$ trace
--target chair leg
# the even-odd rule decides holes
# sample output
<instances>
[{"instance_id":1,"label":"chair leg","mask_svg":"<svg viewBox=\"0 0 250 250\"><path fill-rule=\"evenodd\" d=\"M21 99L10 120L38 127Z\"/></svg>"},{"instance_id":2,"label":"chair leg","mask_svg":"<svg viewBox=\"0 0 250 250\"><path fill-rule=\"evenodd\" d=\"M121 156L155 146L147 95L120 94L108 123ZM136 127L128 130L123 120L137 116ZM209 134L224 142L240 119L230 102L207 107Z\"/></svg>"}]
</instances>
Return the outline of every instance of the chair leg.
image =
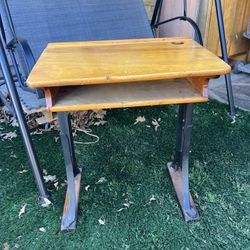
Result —
<instances>
[{"instance_id":1,"label":"chair leg","mask_svg":"<svg viewBox=\"0 0 250 250\"><path fill-rule=\"evenodd\" d=\"M47 189L45 188L44 181L42 176L40 167L34 148L24 115L15 85L12 77L11 72L5 52L2 41L0 41L0 62L3 73L12 102L13 106L19 125L20 130L26 149L30 162L32 167L33 173L39 194L39 204L44 207L50 203L49 196Z\"/></svg>"},{"instance_id":2,"label":"chair leg","mask_svg":"<svg viewBox=\"0 0 250 250\"><path fill-rule=\"evenodd\" d=\"M64 157L66 170L67 180L68 186L65 200L64 209L61 226L61 231L68 231L75 230L76 226L77 215L79 195L80 189L80 184L81 174L77 166L76 161L72 136L70 117L69 113L64 112L62 113L58 113L58 117L60 128L60 134Z\"/></svg>"},{"instance_id":3,"label":"chair leg","mask_svg":"<svg viewBox=\"0 0 250 250\"><path fill-rule=\"evenodd\" d=\"M177 126L177 132L176 149L174 161L168 164L168 168L174 187L184 218L186 222L199 220L199 215L189 191L189 154L191 142L192 124L192 120L193 104L181 104L179 107L179 112Z\"/></svg>"},{"instance_id":4,"label":"chair leg","mask_svg":"<svg viewBox=\"0 0 250 250\"><path fill-rule=\"evenodd\" d=\"M226 41L224 25L222 9L221 4L221 0L215 0L215 4L217 17L220 40L222 55L223 60L227 63L229 62L228 57ZM232 120L236 119L235 118L236 113L235 108L234 99L232 86L231 77L230 73L226 75L225 74L225 79L227 91L227 95L229 106L229 114Z\"/></svg>"},{"instance_id":5,"label":"chair leg","mask_svg":"<svg viewBox=\"0 0 250 250\"><path fill-rule=\"evenodd\" d=\"M229 104L229 115L232 121L234 121L236 116L236 114L234 100L232 85L231 75L230 73L225 75L225 79L227 92L227 97Z\"/></svg>"}]
</instances>

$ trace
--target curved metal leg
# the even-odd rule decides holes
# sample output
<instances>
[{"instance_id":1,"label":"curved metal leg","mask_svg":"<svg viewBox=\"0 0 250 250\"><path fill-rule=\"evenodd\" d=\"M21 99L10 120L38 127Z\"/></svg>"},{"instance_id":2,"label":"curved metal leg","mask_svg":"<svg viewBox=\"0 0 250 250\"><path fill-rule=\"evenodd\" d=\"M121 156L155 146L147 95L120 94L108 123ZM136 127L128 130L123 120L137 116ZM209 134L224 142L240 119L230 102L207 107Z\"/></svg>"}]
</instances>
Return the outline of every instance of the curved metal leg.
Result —
<instances>
[{"instance_id":1,"label":"curved metal leg","mask_svg":"<svg viewBox=\"0 0 250 250\"><path fill-rule=\"evenodd\" d=\"M1 40L0 45L0 61L3 73L8 89L13 105L17 119L19 124L20 130L28 155L29 159L31 163L33 172L38 190L39 194L39 204L44 207L50 203L49 199L49 195L45 187L43 179L37 157L35 153L33 145L28 129L21 105L15 85L13 80L5 51Z\"/></svg>"},{"instance_id":2,"label":"curved metal leg","mask_svg":"<svg viewBox=\"0 0 250 250\"><path fill-rule=\"evenodd\" d=\"M174 161L168 164L168 168L179 202L184 218L186 222L192 221L199 220L199 215L192 198L189 191L189 182L188 178L189 170L189 154L191 142L192 124L192 120L193 104L181 104L179 107L179 112L177 126L177 130L176 151Z\"/></svg>"}]
</instances>

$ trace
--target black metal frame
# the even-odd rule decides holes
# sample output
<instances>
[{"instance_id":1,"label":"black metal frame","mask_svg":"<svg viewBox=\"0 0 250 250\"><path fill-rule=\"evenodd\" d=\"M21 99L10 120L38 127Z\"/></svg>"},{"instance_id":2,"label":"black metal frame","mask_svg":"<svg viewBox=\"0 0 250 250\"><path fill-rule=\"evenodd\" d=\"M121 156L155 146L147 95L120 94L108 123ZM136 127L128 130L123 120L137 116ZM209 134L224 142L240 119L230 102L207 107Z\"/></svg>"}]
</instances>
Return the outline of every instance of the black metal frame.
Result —
<instances>
[{"instance_id":1,"label":"black metal frame","mask_svg":"<svg viewBox=\"0 0 250 250\"><path fill-rule=\"evenodd\" d=\"M27 41L24 39L16 37L14 28L12 22L11 18L9 16L9 21L11 24L11 29L13 33L13 40L6 44L6 38L3 25L1 15L0 17L0 22L1 46L0 56L1 58L1 66L4 80L7 86L7 89L11 100L11 104L1 93L1 100L9 107L9 111L17 118L26 149L32 168L33 173L37 187L39 195L39 205L44 206L51 202L49 194L45 186L40 166L34 147L29 131L22 108L16 87L15 82L17 81L23 88L28 89L24 84L24 80L23 79L16 60L15 52L16 46L20 46L24 54L28 68L31 72L31 70L35 64L35 60ZM13 76L7 59L6 50L8 51L12 63L16 74ZM8 5L6 7L9 13ZM28 90L33 92L35 91L30 89Z\"/></svg>"},{"instance_id":2,"label":"black metal frame","mask_svg":"<svg viewBox=\"0 0 250 250\"><path fill-rule=\"evenodd\" d=\"M217 17L219 34L220 38L220 42L222 54L222 59L227 63L229 63L227 51L227 47L225 33L223 16L221 4L221 0L215 0L215 4ZM233 92L232 86L231 75L229 72L226 76L225 74L225 79L227 91L227 96L229 104L229 114L232 120L234 121L235 119L236 113L234 101Z\"/></svg>"},{"instance_id":3,"label":"black metal frame","mask_svg":"<svg viewBox=\"0 0 250 250\"><path fill-rule=\"evenodd\" d=\"M79 191L77 191L75 185L75 181L78 180L78 187L80 184L80 180L81 172L77 166L73 141L71 125L70 114L66 112L58 113L58 119L60 127L60 132L61 142L63 150L65 165L66 169L67 181L68 189L65 202L65 207L63 216L62 220L61 229L63 231L68 231L76 229L76 224L78 204L78 200L77 196L79 195Z\"/></svg>"},{"instance_id":4,"label":"black metal frame","mask_svg":"<svg viewBox=\"0 0 250 250\"><path fill-rule=\"evenodd\" d=\"M163 0L157 0L153 14L153 17L151 23L151 27L155 35L156 33L156 31L159 27L160 26L166 23L168 23L177 20L186 21L192 26L195 31L196 37L197 42L199 42L203 47L203 41L201 33L199 28L195 21L188 17L187 14L187 4L186 0L184 0L184 12L183 16L178 16L167 20L161 21L160 22L160 17L162 8Z\"/></svg>"},{"instance_id":5,"label":"black metal frame","mask_svg":"<svg viewBox=\"0 0 250 250\"><path fill-rule=\"evenodd\" d=\"M184 218L186 222L199 220L199 215L192 198L189 191L189 155L191 144L192 122L192 116L193 112L194 104L180 104L179 107L179 112L177 121L176 144L175 156L173 162L168 163L168 168L179 202Z\"/></svg>"},{"instance_id":6,"label":"black metal frame","mask_svg":"<svg viewBox=\"0 0 250 250\"><path fill-rule=\"evenodd\" d=\"M33 54L31 49L26 39L19 37L15 37L15 39L13 39L8 43L6 44L6 48L11 52L13 52L13 57L15 52L16 46L20 46L21 50L22 48L22 54L23 52L24 56L26 63L27 68L28 66L28 71L31 72L31 71L34 66L36 62L36 61ZM24 81L22 81L22 83L25 87L26 86ZM17 66L17 63L14 64ZM14 65L13 61L12 62Z\"/></svg>"},{"instance_id":7,"label":"black metal frame","mask_svg":"<svg viewBox=\"0 0 250 250\"><path fill-rule=\"evenodd\" d=\"M33 173L39 194L39 205L43 206L47 205L50 197L45 187L44 182L42 175L40 166L37 158L31 138L27 125L22 108L18 95L14 81L12 77L10 68L8 62L3 43L1 36L0 49L0 62L3 73L4 78L10 95L17 119L19 124L20 130L26 149L32 167Z\"/></svg>"},{"instance_id":8,"label":"black metal frame","mask_svg":"<svg viewBox=\"0 0 250 250\"><path fill-rule=\"evenodd\" d=\"M25 78L21 73L19 69L15 53L16 47L17 46L21 47L26 63L27 68L28 66L28 70L30 73L32 69L35 64L35 60L32 52L31 49L28 44L27 40L24 39L16 36L7 44L6 43L6 38L3 25L1 15L0 17L0 33L2 42L7 50L9 54L15 73L15 75L11 77L15 82L19 84L21 88L22 88L26 91L33 92L31 93L36 93L38 97L43 97L43 92L40 90L33 89L29 88L26 87L25 82ZM10 103L9 102L7 98L1 93L0 94L0 99L4 104L7 108L8 112L13 115L15 115L15 111L12 104ZM4 84L5 83L4 79L0 84Z\"/></svg>"},{"instance_id":9,"label":"black metal frame","mask_svg":"<svg viewBox=\"0 0 250 250\"><path fill-rule=\"evenodd\" d=\"M16 73L17 78L17 82L20 84L21 88L25 90L26 91L31 92L37 95L38 98L44 98L44 92L41 90L37 89L33 89L26 86L26 76L22 76L22 75L19 69L15 53L16 51L16 47L18 46L20 47L25 59L26 67L27 65L28 72L32 72L31 71L34 66L36 62L31 49L26 39L20 37L16 37L16 38L12 40L7 44L6 45L6 49L8 50L10 57L12 63Z\"/></svg>"},{"instance_id":10,"label":"black metal frame","mask_svg":"<svg viewBox=\"0 0 250 250\"><path fill-rule=\"evenodd\" d=\"M44 98L44 94L42 90L28 88L26 85L26 76L23 76L20 71L18 66L17 59L16 54L15 56L17 46L22 50L20 51L23 55L28 72L29 73L35 65L36 61L27 40L21 37L17 37L12 20L11 14L9 8L7 0L4 0L4 2L6 13L8 19L9 25L12 35L12 40L7 43L7 41L1 16L0 17L0 33L5 46L9 53L11 61L16 73L17 81L24 90L27 91L37 94L38 98Z\"/></svg>"}]
</instances>

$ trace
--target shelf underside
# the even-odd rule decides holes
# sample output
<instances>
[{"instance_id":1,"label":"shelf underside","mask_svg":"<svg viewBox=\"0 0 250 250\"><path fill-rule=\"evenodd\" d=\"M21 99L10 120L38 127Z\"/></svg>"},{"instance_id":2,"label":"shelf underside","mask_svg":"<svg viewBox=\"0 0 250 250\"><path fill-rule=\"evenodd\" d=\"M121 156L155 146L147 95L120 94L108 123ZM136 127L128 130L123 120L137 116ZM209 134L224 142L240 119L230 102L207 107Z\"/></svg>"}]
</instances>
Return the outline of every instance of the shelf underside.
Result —
<instances>
[{"instance_id":1,"label":"shelf underside","mask_svg":"<svg viewBox=\"0 0 250 250\"><path fill-rule=\"evenodd\" d=\"M145 106L150 106L172 104L187 103L206 102L208 99L199 92L191 82L186 79L173 79L169 80L165 80L141 82L125 83L102 85L90 85L67 87L61 87L52 101L53 106L48 108L52 112L57 112L72 111L87 110L113 108L121 108Z\"/></svg>"}]
</instances>

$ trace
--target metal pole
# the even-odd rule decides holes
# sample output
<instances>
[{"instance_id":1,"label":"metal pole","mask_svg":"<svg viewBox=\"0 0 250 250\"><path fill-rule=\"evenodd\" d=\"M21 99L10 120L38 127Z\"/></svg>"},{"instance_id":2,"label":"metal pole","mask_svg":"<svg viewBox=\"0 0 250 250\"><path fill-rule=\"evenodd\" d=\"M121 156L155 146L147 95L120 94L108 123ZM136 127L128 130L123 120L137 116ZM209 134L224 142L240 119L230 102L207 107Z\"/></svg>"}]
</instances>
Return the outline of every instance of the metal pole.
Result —
<instances>
[{"instance_id":1,"label":"metal pole","mask_svg":"<svg viewBox=\"0 0 250 250\"><path fill-rule=\"evenodd\" d=\"M154 25L156 24L158 16L159 16L161 7L162 5L163 0L157 0L155 4L155 5L152 18L151 22L151 26L153 30L155 28Z\"/></svg>"},{"instance_id":2,"label":"metal pole","mask_svg":"<svg viewBox=\"0 0 250 250\"><path fill-rule=\"evenodd\" d=\"M187 0L185 0L183 1L184 9L184 17L187 17Z\"/></svg>"},{"instance_id":3,"label":"metal pole","mask_svg":"<svg viewBox=\"0 0 250 250\"><path fill-rule=\"evenodd\" d=\"M216 11L217 17L218 25L220 40L222 56L223 60L227 63L229 63L227 51L226 39L225 34L223 17L221 4L221 0L215 0ZM229 104L229 114L232 120L233 119L234 121L236 113L235 108L233 93L231 77L230 73L226 75L225 76L226 85L227 91L227 96Z\"/></svg>"},{"instance_id":4,"label":"metal pole","mask_svg":"<svg viewBox=\"0 0 250 250\"><path fill-rule=\"evenodd\" d=\"M49 196L44 184L44 183L37 157L34 151L33 144L31 139L23 112L16 88L13 80L8 62L7 58L2 41L1 39L0 44L0 62L2 70L7 86L13 105L19 125L23 140L27 151L32 168L35 179L39 194L39 205L43 206L47 205Z\"/></svg>"}]
</instances>

